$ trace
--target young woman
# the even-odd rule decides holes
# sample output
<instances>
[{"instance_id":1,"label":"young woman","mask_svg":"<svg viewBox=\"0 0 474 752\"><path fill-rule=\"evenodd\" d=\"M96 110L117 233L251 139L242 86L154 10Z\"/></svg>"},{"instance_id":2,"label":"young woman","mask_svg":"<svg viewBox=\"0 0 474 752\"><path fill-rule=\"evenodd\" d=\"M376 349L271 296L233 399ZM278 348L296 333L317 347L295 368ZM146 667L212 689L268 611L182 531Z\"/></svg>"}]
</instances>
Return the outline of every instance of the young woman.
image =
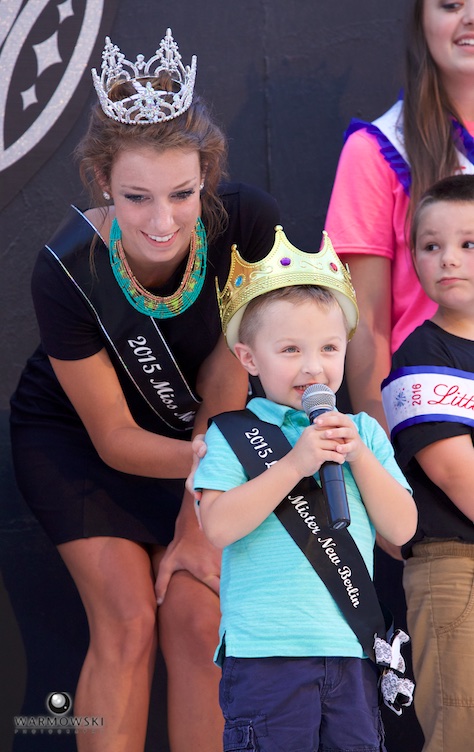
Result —
<instances>
[{"instance_id":1,"label":"young woman","mask_svg":"<svg viewBox=\"0 0 474 752\"><path fill-rule=\"evenodd\" d=\"M266 193L242 184L222 184L226 153L225 138L194 91L196 59L185 69L169 29L155 56L145 64L141 55L131 64L107 38L101 76L92 71L100 102L92 111L88 133L78 147L82 177L91 190L94 208L84 213L73 207L61 228L40 253L33 272L32 288L42 343L29 360L12 399L12 444L18 486L57 547L79 590L90 626L90 644L74 699L74 715L104 717L101 733L78 736L80 750L140 752L145 744L149 697L157 642L156 602L159 607L159 639L169 674L169 734L172 751L221 750L223 723L218 705L218 671L212 664L219 618L219 556L198 529L190 495L185 492L184 481L191 467L193 431L204 431L208 416L246 403L247 377L223 343L216 297L215 277L222 286L228 276L231 244L237 243L249 260L263 257L271 246L279 217L275 202Z\"/></svg>"},{"instance_id":2,"label":"young woman","mask_svg":"<svg viewBox=\"0 0 474 752\"><path fill-rule=\"evenodd\" d=\"M347 383L354 411L364 410L386 425L380 395L380 384L390 370L391 354L414 328L434 313L435 307L423 291L415 273L407 245L406 221L411 206L415 206L421 194L436 180L460 171L472 172L474 168L474 0L453 3L440 0L414 0L406 52L406 80L403 99L373 123L354 122L341 155L327 217L326 226L337 252L349 265L360 308L360 323L347 357Z\"/></svg>"}]
</instances>

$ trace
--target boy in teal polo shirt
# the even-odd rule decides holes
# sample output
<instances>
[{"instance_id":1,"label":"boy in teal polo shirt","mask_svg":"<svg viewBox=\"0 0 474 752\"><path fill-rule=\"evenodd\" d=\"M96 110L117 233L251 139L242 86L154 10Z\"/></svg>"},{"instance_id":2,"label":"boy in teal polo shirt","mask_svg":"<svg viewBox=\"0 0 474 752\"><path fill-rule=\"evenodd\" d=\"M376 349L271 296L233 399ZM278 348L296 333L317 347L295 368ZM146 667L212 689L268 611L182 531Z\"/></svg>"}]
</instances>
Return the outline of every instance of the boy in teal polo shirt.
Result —
<instances>
[{"instance_id":1,"label":"boy in teal polo shirt","mask_svg":"<svg viewBox=\"0 0 474 752\"><path fill-rule=\"evenodd\" d=\"M322 749L377 752L384 749L378 702L377 672L323 581L277 517L274 511L303 477L316 476L323 462L342 464L351 520L349 529L371 578L375 531L397 546L408 541L416 527L416 510L406 482L394 459L392 448L382 428L367 414L348 416L333 410L320 415L311 424L301 405L302 393L312 384L322 384L337 393L343 379L346 345L357 324L358 312L350 277L334 252L327 236L319 254L304 254L288 242L281 228L277 228L275 244L266 259L256 264L246 264L234 248L230 277L219 299L226 342L251 376L259 377L266 397L251 400L247 408L257 417L280 428L292 448L276 463L268 453L266 470L252 480L215 423L206 434L207 452L195 475L194 488L203 489L199 510L204 533L214 545L224 549L221 579L221 642L217 657L222 664L220 699L225 719L224 750L253 749L263 752ZM336 558L337 533L333 530L325 553ZM317 509L314 513L316 533L326 529ZM268 444L254 443L257 452L270 452Z\"/></svg>"}]
</instances>

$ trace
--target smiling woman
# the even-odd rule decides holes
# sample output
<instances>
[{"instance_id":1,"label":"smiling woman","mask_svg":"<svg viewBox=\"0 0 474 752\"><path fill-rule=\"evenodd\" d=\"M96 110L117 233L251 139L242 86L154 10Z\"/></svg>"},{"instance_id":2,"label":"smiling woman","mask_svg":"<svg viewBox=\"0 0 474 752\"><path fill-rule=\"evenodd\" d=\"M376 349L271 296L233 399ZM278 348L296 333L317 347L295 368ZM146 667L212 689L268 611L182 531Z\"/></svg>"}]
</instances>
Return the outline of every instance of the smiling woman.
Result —
<instances>
[{"instance_id":1,"label":"smiling woman","mask_svg":"<svg viewBox=\"0 0 474 752\"><path fill-rule=\"evenodd\" d=\"M473 75L474 59L474 0L467 0L463 2L443 3L433 0L425 0L423 22L427 44L434 62L438 69L444 84L449 91L452 87L451 96L460 106L459 97L465 99L467 92L463 93L462 81L458 78L459 74Z\"/></svg>"},{"instance_id":2,"label":"smiling woman","mask_svg":"<svg viewBox=\"0 0 474 752\"><path fill-rule=\"evenodd\" d=\"M170 746L173 752L204 748L210 752L221 752L223 720L218 707L218 671L211 661L218 638L220 557L198 529L192 498L183 485L191 468L193 432L202 432L210 415L245 405L248 378L223 343L214 278L223 284L229 271L231 245L237 242L248 260L260 259L271 247L279 210L270 195L248 185L224 183L226 140L195 91L196 58L185 68L169 29L155 54L146 64L142 54L131 64L107 38L100 77L92 71L99 102L92 111L88 132L77 149L81 174L92 195L91 209L84 213L73 207L62 226L38 255L33 275L32 288L42 343L29 360L12 399L11 430L15 469L20 490L57 547L79 590L90 625L90 644L74 700L75 715L104 717L104 733L79 737L79 749L143 752L157 640L156 604L158 599L158 637L167 665Z\"/></svg>"},{"instance_id":3,"label":"smiling woman","mask_svg":"<svg viewBox=\"0 0 474 752\"><path fill-rule=\"evenodd\" d=\"M199 152L170 149L160 153L144 148L132 152L126 151L119 154L113 165L107 189L114 199L115 217L121 230L121 243L133 274L147 288L160 287L166 282L189 253L189 242L201 212L200 187L202 180ZM103 231L111 230L108 226L113 216L111 211Z\"/></svg>"},{"instance_id":4,"label":"smiling woman","mask_svg":"<svg viewBox=\"0 0 474 752\"><path fill-rule=\"evenodd\" d=\"M434 313L435 305L422 288L411 263L407 240L407 222L420 197L428 187L438 180L461 170L466 174L474 171L474 1L413 0L406 49L405 84L403 98L372 123L353 120L346 134L347 139L340 157L326 221L326 228L338 253L349 266L358 297L361 319L354 345L347 354L347 382L352 405L355 410L364 410L386 425L380 394L380 384L389 372L391 356L411 331ZM358 192L353 190L355 178L359 187Z\"/></svg>"}]
</instances>

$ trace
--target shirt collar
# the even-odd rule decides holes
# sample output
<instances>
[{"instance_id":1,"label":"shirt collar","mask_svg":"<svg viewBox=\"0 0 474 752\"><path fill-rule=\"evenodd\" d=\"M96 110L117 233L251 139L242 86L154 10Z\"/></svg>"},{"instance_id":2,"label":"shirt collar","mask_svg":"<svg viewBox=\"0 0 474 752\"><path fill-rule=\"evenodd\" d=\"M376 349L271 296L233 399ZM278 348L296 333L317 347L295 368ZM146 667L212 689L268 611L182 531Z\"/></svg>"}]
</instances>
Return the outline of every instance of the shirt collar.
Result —
<instances>
[{"instance_id":1,"label":"shirt collar","mask_svg":"<svg viewBox=\"0 0 474 752\"><path fill-rule=\"evenodd\" d=\"M258 397L252 399L248 405L257 416L263 420L273 423L281 428L285 422L290 422L294 425L304 426L305 427L309 425L309 420L305 412L301 410L297 410L288 406L275 403L270 401L265 398Z\"/></svg>"}]
</instances>

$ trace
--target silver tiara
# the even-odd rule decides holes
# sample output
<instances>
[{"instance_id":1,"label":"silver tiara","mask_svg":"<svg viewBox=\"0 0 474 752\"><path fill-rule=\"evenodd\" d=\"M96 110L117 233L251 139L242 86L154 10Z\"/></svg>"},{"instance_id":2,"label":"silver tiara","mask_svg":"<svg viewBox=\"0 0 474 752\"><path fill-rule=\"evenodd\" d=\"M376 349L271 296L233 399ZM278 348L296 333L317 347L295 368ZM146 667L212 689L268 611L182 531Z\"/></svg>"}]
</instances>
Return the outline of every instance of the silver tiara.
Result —
<instances>
[{"instance_id":1,"label":"silver tiara","mask_svg":"<svg viewBox=\"0 0 474 752\"><path fill-rule=\"evenodd\" d=\"M197 56L192 57L191 66L183 66L178 47L171 34L171 29L167 29L166 35L162 40L159 47L149 61L145 62L143 55L138 54L135 64L129 61L116 45L112 44L110 38L106 37L104 50L102 54L102 69L100 78L95 68L92 69L92 78L102 109L107 116L119 122L130 124L156 123L173 119L186 111L192 102L197 66ZM156 77L163 71L168 73L175 84L180 88L175 92L154 89L150 80L143 84L143 79ZM137 93L117 101L111 101L108 95L114 84L130 81Z\"/></svg>"}]
</instances>

